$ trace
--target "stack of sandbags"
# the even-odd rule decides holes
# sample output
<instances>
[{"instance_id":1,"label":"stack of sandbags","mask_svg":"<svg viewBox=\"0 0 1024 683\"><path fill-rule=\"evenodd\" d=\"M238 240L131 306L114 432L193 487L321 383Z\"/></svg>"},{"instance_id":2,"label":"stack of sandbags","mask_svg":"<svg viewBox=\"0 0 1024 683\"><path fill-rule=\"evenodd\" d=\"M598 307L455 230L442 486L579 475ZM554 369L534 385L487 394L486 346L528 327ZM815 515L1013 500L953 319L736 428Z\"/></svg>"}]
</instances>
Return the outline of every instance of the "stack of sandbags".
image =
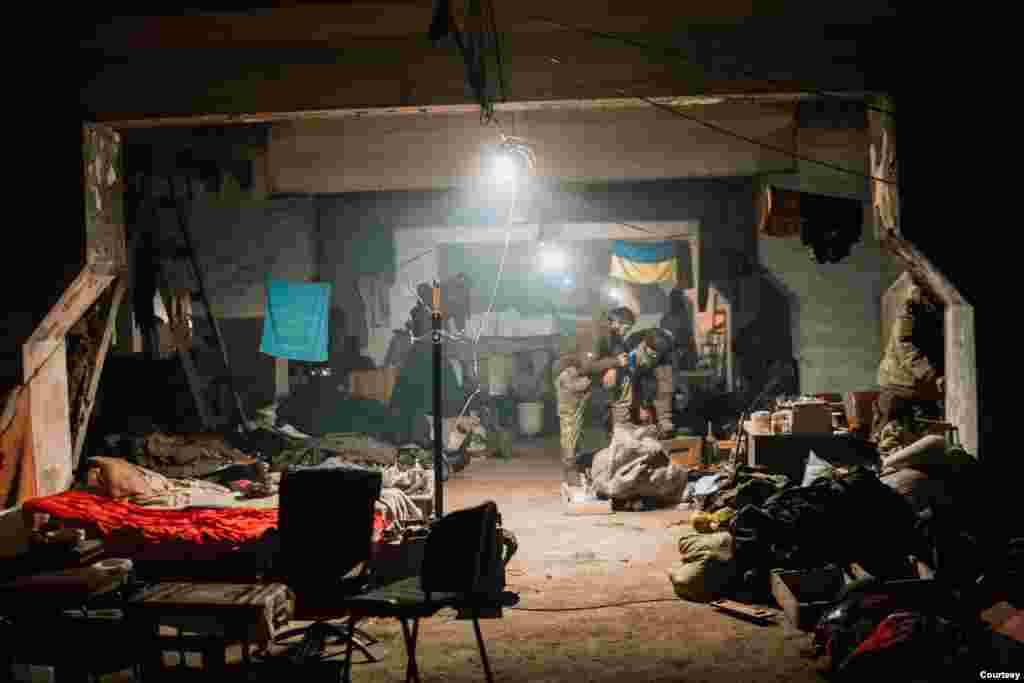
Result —
<instances>
[{"instance_id":1,"label":"stack of sandbags","mask_svg":"<svg viewBox=\"0 0 1024 683\"><path fill-rule=\"evenodd\" d=\"M736 576L736 565L734 561L734 547L732 535L725 531L715 533L686 535L679 539L680 560L673 564L668 573L676 593L682 599L697 602L709 602L719 598L728 590L729 585Z\"/></svg>"}]
</instances>

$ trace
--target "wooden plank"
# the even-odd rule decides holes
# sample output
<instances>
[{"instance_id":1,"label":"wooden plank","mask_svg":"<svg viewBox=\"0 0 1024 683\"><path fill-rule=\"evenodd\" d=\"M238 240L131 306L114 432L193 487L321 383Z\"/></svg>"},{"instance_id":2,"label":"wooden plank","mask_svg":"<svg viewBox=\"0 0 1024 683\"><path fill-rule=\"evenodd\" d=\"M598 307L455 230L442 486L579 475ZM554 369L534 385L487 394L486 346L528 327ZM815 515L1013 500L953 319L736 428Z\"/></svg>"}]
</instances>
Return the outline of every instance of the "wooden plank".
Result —
<instances>
[{"instance_id":1,"label":"wooden plank","mask_svg":"<svg viewBox=\"0 0 1024 683\"><path fill-rule=\"evenodd\" d=\"M900 236L899 192L895 183L898 176L898 159L896 151L895 120L893 115L883 112L892 112L896 108L892 97L878 97L875 103L877 110L868 110L870 134L869 155L870 175L879 180L870 180L876 239L882 240L887 235Z\"/></svg>"},{"instance_id":2,"label":"wooden plank","mask_svg":"<svg viewBox=\"0 0 1024 683\"><path fill-rule=\"evenodd\" d=\"M495 128L480 126L478 114L470 115L306 121L285 122L271 128L267 154L270 188L272 192L319 193L389 190L417 190L473 186L481 181L481 148L498 140ZM621 111L567 110L524 112L520 117L520 127L538 154L538 176L551 180L594 181L663 178L737 176L788 170L793 165L789 157L648 107ZM760 107L731 103L692 107L693 115L782 149L791 147L795 111L789 106ZM594 146L594 138L612 142Z\"/></svg>"},{"instance_id":3,"label":"wooden plank","mask_svg":"<svg viewBox=\"0 0 1024 683\"><path fill-rule=\"evenodd\" d=\"M62 337L55 340L48 340L26 344L22 353L38 365L26 383L29 396L29 415L30 445L35 464L37 495L44 496L58 493L66 489L72 480L73 472L71 465L72 448L70 430L66 340Z\"/></svg>"},{"instance_id":4,"label":"wooden plank","mask_svg":"<svg viewBox=\"0 0 1024 683\"><path fill-rule=\"evenodd\" d=\"M203 114L117 120L108 121L107 125L118 130L213 126L230 126L293 121L352 119L433 115L479 115L479 105L475 103L434 105L359 107L270 112L256 112L244 114ZM541 99L494 103L495 114L516 115L523 112L567 110L572 111L590 110L613 111L644 109L651 107L650 102L665 106L685 108L733 101L766 105L797 102L816 99L817 95L801 92L700 95L651 97L646 101L637 98L615 97L584 99ZM848 98L863 97L864 93L847 93Z\"/></svg>"},{"instance_id":5,"label":"wooden plank","mask_svg":"<svg viewBox=\"0 0 1024 683\"><path fill-rule=\"evenodd\" d=\"M399 37L426 43L426 32L431 19L431 4L410 0L375 0L368 2L308 3L266 3L267 11L244 13L222 11L158 16L120 16L103 23L83 45L122 55L127 50L160 48L164 50L241 48L278 49L300 46L355 48L369 41ZM589 30L618 33L648 33L700 26L705 32L714 29L725 32L756 19L764 22L786 20L822 23L824 14L819 3L779 3L775 9L749 0L723 0L713 3L690 3L682 13L677 5L656 3L596 3L573 0L555 5L545 0L521 0L503 5L496 15L503 34L541 41L548 35L565 36L565 24L582 26ZM828 18L832 23L855 25L895 15L893 8L875 3L851 3L844 9L829 8ZM452 15L457 25L464 29L467 11L463 3L452 3ZM609 50L608 43L598 43Z\"/></svg>"},{"instance_id":6,"label":"wooden plank","mask_svg":"<svg viewBox=\"0 0 1024 683\"><path fill-rule=\"evenodd\" d=\"M975 333L975 316L973 307L965 305L952 305L945 308L945 375L946 379L945 398L946 421L956 425L961 444L966 451L977 457L980 451L980 436L978 408L977 356Z\"/></svg>"},{"instance_id":7,"label":"wooden plank","mask_svg":"<svg viewBox=\"0 0 1024 683\"><path fill-rule=\"evenodd\" d=\"M121 136L109 126L87 123L83 127L83 165L85 194L86 263L94 265L96 272L114 274L127 265L127 257L123 197L123 179L121 169Z\"/></svg>"},{"instance_id":8,"label":"wooden plank","mask_svg":"<svg viewBox=\"0 0 1024 683\"><path fill-rule=\"evenodd\" d=\"M91 265L87 264L40 323L23 348L23 374L27 383L29 378L39 369L52 349L48 344L58 340L62 341L67 332L98 298L113 280L114 276L97 272Z\"/></svg>"},{"instance_id":9,"label":"wooden plank","mask_svg":"<svg viewBox=\"0 0 1024 683\"><path fill-rule=\"evenodd\" d=\"M128 282L122 276L115 286L107 321L89 381L89 385L77 412L79 424L75 425L75 439L72 452L72 467L77 468L84 444L94 406L94 402L99 383L118 317L121 302L126 292Z\"/></svg>"}]
</instances>

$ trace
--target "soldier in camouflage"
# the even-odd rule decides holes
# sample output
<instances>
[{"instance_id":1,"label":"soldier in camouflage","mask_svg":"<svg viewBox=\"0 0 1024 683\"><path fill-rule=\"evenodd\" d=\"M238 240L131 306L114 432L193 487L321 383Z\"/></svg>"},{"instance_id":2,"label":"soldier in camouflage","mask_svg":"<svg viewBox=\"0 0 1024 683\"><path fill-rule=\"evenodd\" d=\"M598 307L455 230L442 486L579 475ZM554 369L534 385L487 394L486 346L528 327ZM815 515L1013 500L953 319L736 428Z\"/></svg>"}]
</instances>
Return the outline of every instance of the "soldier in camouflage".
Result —
<instances>
[{"instance_id":1,"label":"soldier in camouflage","mask_svg":"<svg viewBox=\"0 0 1024 683\"><path fill-rule=\"evenodd\" d=\"M581 362L581 372L591 378L600 376L605 386L611 393L609 432L614 424L629 420L633 406L633 386L628 374L619 371L628 367L629 360L626 351L626 337L636 321L634 313L628 307L618 307L607 314L604 331L595 337L592 349Z\"/></svg>"},{"instance_id":2,"label":"soldier in camouflage","mask_svg":"<svg viewBox=\"0 0 1024 683\"><path fill-rule=\"evenodd\" d=\"M915 416L938 417L937 407L944 394L944 378L942 374L942 323L936 307L919 283L914 282L909 289L907 297L893 326L878 372L879 396L875 404L871 439L875 441L880 454L884 456L911 444L922 436L923 432L915 426Z\"/></svg>"},{"instance_id":3,"label":"soldier in camouflage","mask_svg":"<svg viewBox=\"0 0 1024 683\"><path fill-rule=\"evenodd\" d=\"M635 317L629 309L621 308L608 313L605 322L605 328L595 339L590 352L581 356L573 352L563 353L560 357L555 380L560 427L560 441L564 483L573 487L579 484L580 468L577 463L577 450L583 430L587 408L592 392L593 378L615 367L624 367L628 362L624 346L624 336L635 321Z\"/></svg>"},{"instance_id":4,"label":"soldier in camouflage","mask_svg":"<svg viewBox=\"0 0 1024 683\"><path fill-rule=\"evenodd\" d=\"M558 373L555 381L559 416L561 456L563 467L563 477L565 485L574 486L579 485L579 470L576 459L578 446L583 428L586 408L591 395L591 379L582 373L579 360L574 354L565 354L560 360Z\"/></svg>"}]
</instances>

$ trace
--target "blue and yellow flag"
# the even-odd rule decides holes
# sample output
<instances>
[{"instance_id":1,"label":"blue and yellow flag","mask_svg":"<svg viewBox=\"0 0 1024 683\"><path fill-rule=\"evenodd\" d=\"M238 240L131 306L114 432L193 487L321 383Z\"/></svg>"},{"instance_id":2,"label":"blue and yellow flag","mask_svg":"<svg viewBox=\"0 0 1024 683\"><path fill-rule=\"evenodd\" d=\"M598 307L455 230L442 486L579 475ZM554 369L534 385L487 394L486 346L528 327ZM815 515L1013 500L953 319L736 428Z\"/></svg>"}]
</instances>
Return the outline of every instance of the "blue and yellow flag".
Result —
<instances>
[{"instance_id":1,"label":"blue and yellow flag","mask_svg":"<svg viewBox=\"0 0 1024 683\"><path fill-rule=\"evenodd\" d=\"M668 282L674 284L678 283L678 260L675 241L649 242L630 242L614 240L611 257L610 276L635 284L649 284L659 282Z\"/></svg>"}]
</instances>

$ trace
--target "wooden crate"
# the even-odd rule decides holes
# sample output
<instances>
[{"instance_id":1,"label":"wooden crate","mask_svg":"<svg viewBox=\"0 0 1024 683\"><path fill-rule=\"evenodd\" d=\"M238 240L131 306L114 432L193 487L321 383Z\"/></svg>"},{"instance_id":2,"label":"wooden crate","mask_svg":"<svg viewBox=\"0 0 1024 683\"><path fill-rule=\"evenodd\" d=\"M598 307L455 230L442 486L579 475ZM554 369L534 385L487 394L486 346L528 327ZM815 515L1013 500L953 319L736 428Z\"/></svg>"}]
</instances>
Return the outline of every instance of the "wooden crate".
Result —
<instances>
[{"instance_id":1,"label":"wooden crate","mask_svg":"<svg viewBox=\"0 0 1024 683\"><path fill-rule=\"evenodd\" d=\"M398 367L386 367L367 370L354 370L350 372L349 381L350 394L353 398L362 399L371 399L386 403L390 402L391 396L400 371Z\"/></svg>"}]
</instances>

